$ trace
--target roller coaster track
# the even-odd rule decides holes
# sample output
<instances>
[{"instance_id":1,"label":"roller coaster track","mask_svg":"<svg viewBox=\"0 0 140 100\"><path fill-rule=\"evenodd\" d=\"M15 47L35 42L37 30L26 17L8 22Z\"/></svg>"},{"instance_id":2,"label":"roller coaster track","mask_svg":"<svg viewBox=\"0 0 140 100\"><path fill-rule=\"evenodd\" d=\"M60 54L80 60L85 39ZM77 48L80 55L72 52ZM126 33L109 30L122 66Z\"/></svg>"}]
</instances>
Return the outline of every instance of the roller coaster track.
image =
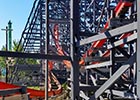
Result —
<instances>
[{"instance_id":1,"label":"roller coaster track","mask_svg":"<svg viewBox=\"0 0 140 100\"><path fill-rule=\"evenodd\" d=\"M22 46L21 51L23 48L23 52L35 52L44 53L45 47L45 41L44 43L45 37L45 0L36 0L32 9L31 13L29 17L21 38L20 40L19 47L22 43ZM60 38L62 38L62 34L60 33L59 33L61 29L60 30L61 25L59 24L63 23L67 23L66 27L67 26L69 26L67 19L70 17L66 18L66 22L65 20L63 21L58 18L61 16L56 16L58 17L57 22L54 22L53 18L49 20L52 23L54 23L51 27L53 31L52 32L53 36L55 36L51 38L54 40L53 46L55 46L55 49L51 51L57 52L58 55L69 55L69 51L65 51L60 42ZM98 51L94 48L101 48L106 43L107 39L104 39L97 41L94 42L89 46L85 48L88 48L81 58L83 59L78 63L81 65L85 65L85 63L84 59L90 55L97 52ZM115 14L115 17L121 16L127 11L129 7L133 5L133 3L128 1L124 1L120 0L120 2L118 2L115 9L113 10ZM50 91L48 92L49 96L53 96L62 92L62 88L57 79L54 75L55 74L51 73L52 78L58 85L58 89L56 90L51 90L51 85L49 81L50 88L49 89ZM28 91L31 95L32 96L44 97L44 91L40 91L29 89L28 90ZM104 28L98 33L102 34L110 28L109 23L112 18L111 16L107 21L106 24L104 23L101 24L105 24ZM118 37L118 39L123 39L127 37L132 35L131 31L130 33L126 33ZM6 84L1 82L0 85L2 85L6 87L7 88L14 88L18 87L18 86ZM110 50L106 50L102 55L102 57L109 57L110 53ZM70 69L71 67L71 63L68 61L63 61L63 62L66 66L66 68ZM49 65L51 69L53 69L53 65L51 61L49 64ZM119 47L124 47L124 44L123 44ZM81 24L81 29L83 29L83 27ZM93 62L94 64L100 62ZM100 28L98 27L96 31L95 32ZM63 5L62 5L60 6L65 6ZM99 23L101 21L100 19ZM83 23L82 20L81 23ZM58 8L57 10L59 11ZM60 3L59 1L58 3ZM91 3L92 5L92 2ZM18 49L17 50L18 52Z\"/></svg>"},{"instance_id":2,"label":"roller coaster track","mask_svg":"<svg viewBox=\"0 0 140 100\"><path fill-rule=\"evenodd\" d=\"M83 56L84 59L85 57L90 55L95 52L96 52L98 51L93 49L96 48L101 48L106 41L106 39L102 39L104 40L97 41L92 43L91 47L89 48ZM126 8L131 6L133 4L130 2L124 2L120 1L116 7L114 11L115 12L115 16L118 16L119 12L120 14L121 12L124 8L125 7ZM103 31L100 32L103 33L109 28L109 20L110 22L111 17L108 21L108 22L106 22L105 26L103 30ZM109 57L109 50L107 51L103 54L103 58L104 57L108 55ZM120 38L120 39L124 38L128 36L128 34L123 35L125 34L123 34ZM80 63L81 65L85 63L84 60L81 60Z\"/></svg>"}]
</instances>

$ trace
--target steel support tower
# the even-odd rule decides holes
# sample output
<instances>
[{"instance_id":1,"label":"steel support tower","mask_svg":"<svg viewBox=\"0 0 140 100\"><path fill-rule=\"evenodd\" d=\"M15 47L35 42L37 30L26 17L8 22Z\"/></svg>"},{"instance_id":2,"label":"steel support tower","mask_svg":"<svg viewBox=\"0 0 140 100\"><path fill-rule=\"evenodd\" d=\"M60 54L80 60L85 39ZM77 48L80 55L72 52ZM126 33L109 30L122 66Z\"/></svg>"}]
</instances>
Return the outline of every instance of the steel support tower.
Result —
<instances>
[{"instance_id":1,"label":"steel support tower","mask_svg":"<svg viewBox=\"0 0 140 100\"><path fill-rule=\"evenodd\" d=\"M23 46L23 52L36 52L44 54L45 52L45 43L46 39L49 39L47 44L48 48L47 54L63 56L68 56L72 59L70 62L65 60L61 61L53 61L55 67L59 69L60 65L68 69L69 72L71 73L68 79L70 83L70 96L72 100L77 100L81 99L90 100L103 100L107 99L112 100L127 99L127 100L131 99L136 100L140 99L140 74L139 61L140 53L139 55L140 43L139 35L140 29L140 0L49 0L46 6L48 9L48 15L47 20L45 14L45 0L36 0L24 30L21 37L20 42ZM46 28L49 35L46 35L49 37L45 37L46 32ZM46 19L48 23L47 28L45 23Z\"/></svg>"}]
</instances>

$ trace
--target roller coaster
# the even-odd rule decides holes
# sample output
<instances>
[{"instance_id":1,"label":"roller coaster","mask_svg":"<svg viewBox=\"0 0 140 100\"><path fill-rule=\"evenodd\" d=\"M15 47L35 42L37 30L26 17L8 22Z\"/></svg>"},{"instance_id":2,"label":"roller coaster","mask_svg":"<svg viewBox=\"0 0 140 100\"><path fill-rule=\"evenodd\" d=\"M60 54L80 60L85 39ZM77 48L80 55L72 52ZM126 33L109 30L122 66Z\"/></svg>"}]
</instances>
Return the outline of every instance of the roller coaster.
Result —
<instances>
[{"instance_id":1,"label":"roller coaster","mask_svg":"<svg viewBox=\"0 0 140 100\"><path fill-rule=\"evenodd\" d=\"M71 100L134 100L140 100L140 64L139 60L140 54L139 50L140 50L140 0L35 0L30 14L25 27L22 33L17 51L20 49L22 49L22 52L8 52L0 51L0 56L13 57L33 58L37 58L41 59L40 64L36 65L18 65L18 60L9 78L9 83L5 83L1 82L0 86L3 86L2 90L10 88L19 88L19 85L31 85L35 84L38 85L46 83L43 81L46 79L48 87L46 87L48 96L50 97L61 94L63 89L53 70L56 69L59 71L62 69L66 69L66 80L70 91L69 95ZM27 93L30 93L30 98L34 97L38 97L45 98L45 91L41 91L31 89L27 89ZM53 90L52 84L52 80L58 88ZM26 73L24 77L20 74L23 69ZM47 74L48 78L45 77L47 70ZM22 48L20 48L21 44Z\"/></svg>"}]
</instances>

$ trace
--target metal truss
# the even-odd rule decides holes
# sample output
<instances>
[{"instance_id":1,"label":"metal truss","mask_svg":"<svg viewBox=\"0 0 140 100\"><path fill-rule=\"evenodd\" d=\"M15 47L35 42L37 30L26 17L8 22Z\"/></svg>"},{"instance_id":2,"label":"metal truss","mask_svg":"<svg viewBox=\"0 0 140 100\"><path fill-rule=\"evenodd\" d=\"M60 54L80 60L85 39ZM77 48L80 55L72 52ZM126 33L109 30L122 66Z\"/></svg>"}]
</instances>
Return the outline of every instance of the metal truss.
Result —
<instances>
[{"instance_id":1,"label":"metal truss","mask_svg":"<svg viewBox=\"0 0 140 100\"><path fill-rule=\"evenodd\" d=\"M85 74L85 76L81 77L79 86L80 90L79 89L80 97L87 100L97 100L97 99L101 100L110 99L108 100L121 99L131 99L135 100L139 98L139 91L135 91L137 90L139 86L137 82L139 82L139 79L135 77L137 77L137 70L138 66L136 66L137 61L136 58L137 51L136 48L140 46L137 45L138 41L139 40L136 41L138 34L136 30L139 30L137 24L138 26L138 22L136 22L136 10L136 1L122 0L124 1L117 1L113 0L112 2L108 0L109 1L103 1L102 5L108 2L108 5L105 7L101 7L107 10L107 16L104 15L106 20L105 19L103 23L98 22L102 29L98 28L97 34L94 35L81 40L77 43L79 47L88 44L92 43L91 44L88 48L89 49L83 53L85 54L81 57L86 61L84 61L80 64L85 67L85 72L81 72ZM112 5L114 6L112 9ZM102 13L104 13L103 11L102 9ZM76 18L75 21L77 21ZM102 3L97 3L100 4ZM98 19L101 20L103 19ZM92 90L92 95L91 93Z\"/></svg>"},{"instance_id":2,"label":"metal truss","mask_svg":"<svg viewBox=\"0 0 140 100\"><path fill-rule=\"evenodd\" d=\"M21 50L22 48L24 52L38 52L42 53L44 52L43 48L45 44L44 42L45 38L45 0L35 0L35 1L32 8L31 12L29 16L25 27L22 33L22 35L20 41L19 46L22 45L22 46Z\"/></svg>"},{"instance_id":3,"label":"metal truss","mask_svg":"<svg viewBox=\"0 0 140 100\"><path fill-rule=\"evenodd\" d=\"M37 54L41 53L40 54L45 57L45 55L43 55L45 52L45 31L46 27L45 20L46 17L45 12L45 0L35 0L26 24L21 36L18 47L16 51L19 52L24 52L22 53L13 53L12 51L10 55L13 57L22 57L22 59L18 59L12 70L12 73L9 73L9 81L10 83L21 84L21 83L27 85L40 85L40 83L44 81L41 80L43 80L42 67L38 67L38 69L37 70L33 70L33 65L27 65L25 57L26 58L35 58L35 54L37 58L42 56ZM24 68L19 68L22 67L23 67L26 66L30 68L22 70L20 70ZM24 65L23 66L18 64L20 62L24 63ZM6 53L1 53L8 56L9 55L8 52ZM28 54L30 53L35 53L33 54Z\"/></svg>"},{"instance_id":4,"label":"metal truss","mask_svg":"<svg viewBox=\"0 0 140 100\"><path fill-rule=\"evenodd\" d=\"M139 28L140 24L139 17L140 17L139 8L140 0L50 0L48 4L49 12L48 18L49 24L47 28L49 32L49 47L48 45L49 50L48 53L52 55L69 56L71 61L69 65L71 71L70 78L71 88L70 86L72 100L78 100L79 98L89 100L103 100L107 99L111 100L118 99L139 99L140 95L139 62ZM22 34L20 42L23 46L24 52L35 52L44 53L45 47L45 12L45 0L36 0L33 8L30 15L26 26ZM63 61L59 62L55 61L54 66L60 63L68 69L68 62Z\"/></svg>"},{"instance_id":5,"label":"metal truss","mask_svg":"<svg viewBox=\"0 0 140 100\"><path fill-rule=\"evenodd\" d=\"M46 18L45 11L45 0L35 0L30 14L25 27L22 33L22 34L17 51L21 51L24 53L18 53L6 52L1 53L1 57L4 53L4 55L9 57L10 54L13 57L29 58L42 59L47 59L53 57L49 60L53 60L55 69L64 69L58 67L58 65L61 65L61 61L60 60L61 58L57 52L57 44L59 44L62 46L60 47L64 49L66 55L60 55L63 56L62 59L69 55L69 49L67 49L69 45L70 38L69 31L70 33L69 26L70 28L69 17L70 10L65 8L69 8L69 3L67 0L61 1L53 1L49 2L49 28L48 26L50 36L49 51L49 55L45 55L45 44L46 36L45 38L46 30L46 25L45 20L46 22L45 16ZM34 68L33 65L23 65L28 67L29 67L30 70L29 71L24 69L23 71L26 75L24 77L21 75L22 71L23 68L20 68L22 65L18 65L18 60L13 72L10 76L10 82L18 84L24 84L28 85L32 83L32 86L34 83L38 83L35 85L39 85L39 84L44 81L44 70L45 70L43 66L44 66L44 60L41 61L40 66L41 66L40 69L36 70L37 71L32 70ZM59 40L56 45L55 43L56 41L54 32L55 30L55 26L58 25L59 29ZM34 73L34 71L37 77L37 73L39 78L37 80L33 79L34 75L30 75L32 73ZM37 82L33 82L33 81L29 83L29 79L30 80L34 80ZM24 60L23 58L23 63L26 63L26 59ZM54 58L56 60L56 61L54 61ZM70 61L69 57L68 58ZM57 60L56 59L58 58L58 60Z\"/></svg>"}]
</instances>

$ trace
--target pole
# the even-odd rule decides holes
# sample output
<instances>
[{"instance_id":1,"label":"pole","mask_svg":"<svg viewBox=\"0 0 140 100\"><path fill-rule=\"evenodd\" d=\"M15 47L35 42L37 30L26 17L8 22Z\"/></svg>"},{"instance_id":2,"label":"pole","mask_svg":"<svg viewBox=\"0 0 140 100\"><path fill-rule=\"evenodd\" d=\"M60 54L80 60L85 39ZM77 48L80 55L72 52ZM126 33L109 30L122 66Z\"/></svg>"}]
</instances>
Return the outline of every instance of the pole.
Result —
<instances>
[{"instance_id":1,"label":"pole","mask_svg":"<svg viewBox=\"0 0 140 100\"><path fill-rule=\"evenodd\" d=\"M137 61L136 59L137 65L137 77L136 75L137 78L136 83L137 81L136 86L137 84L136 90L137 88L137 95L139 100L140 98L140 60L139 62L140 58L140 0L137 0Z\"/></svg>"},{"instance_id":2,"label":"pole","mask_svg":"<svg viewBox=\"0 0 140 100\"><path fill-rule=\"evenodd\" d=\"M71 100L79 100L79 70L78 55L78 50L76 48L75 37L79 32L79 0L71 0L70 7L70 11L71 9L70 14L70 53L72 66L71 69Z\"/></svg>"},{"instance_id":3,"label":"pole","mask_svg":"<svg viewBox=\"0 0 140 100\"><path fill-rule=\"evenodd\" d=\"M49 37L48 24L49 26L48 20L49 16L48 13L49 15L49 10L48 6L49 0L46 0L45 12L46 14L46 35L45 48L45 54L48 54L49 50L48 52L49 47L48 49L49 45ZM45 100L48 100L48 61L46 58L45 63Z\"/></svg>"},{"instance_id":4,"label":"pole","mask_svg":"<svg viewBox=\"0 0 140 100\"><path fill-rule=\"evenodd\" d=\"M8 51L8 28L7 25L5 29L1 29L1 30L6 32L6 51ZM8 63L7 62L8 58L6 56L6 80L5 80L7 84L8 80Z\"/></svg>"},{"instance_id":5,"label":"pole","mask_svg":"<svg viewBox=\"0 0 140 100\"><path fill-rule=\"evenodd\" d=\"M5 29L6 33L6 51L8 51L8 27L6 25L6 31Z\"/></svg>"},{"instance_id":6,"label":"pole","mask_svg":"<svg viewBox=\"0 0 140 100\"><path fill-rule=\"evenodd\" d=\"M8 27L6 25L6 51L8 51ZM6 84L8 81L8 63L6 62ZM7 56L6 58L6 61L8 60Z\"/></svg>"},{"instance_id":7,"label":"pole","mask_svg":"<svg viewBox=\"0 0 140 100\"><path fill-rule=\"evenodd\" d=\"M10 20L8 23L8 32L9 40L8 43L9 45L8 48L9 46L8 50L11 51L12 49L12 22Z\"/></svg>"}]
</instances>

